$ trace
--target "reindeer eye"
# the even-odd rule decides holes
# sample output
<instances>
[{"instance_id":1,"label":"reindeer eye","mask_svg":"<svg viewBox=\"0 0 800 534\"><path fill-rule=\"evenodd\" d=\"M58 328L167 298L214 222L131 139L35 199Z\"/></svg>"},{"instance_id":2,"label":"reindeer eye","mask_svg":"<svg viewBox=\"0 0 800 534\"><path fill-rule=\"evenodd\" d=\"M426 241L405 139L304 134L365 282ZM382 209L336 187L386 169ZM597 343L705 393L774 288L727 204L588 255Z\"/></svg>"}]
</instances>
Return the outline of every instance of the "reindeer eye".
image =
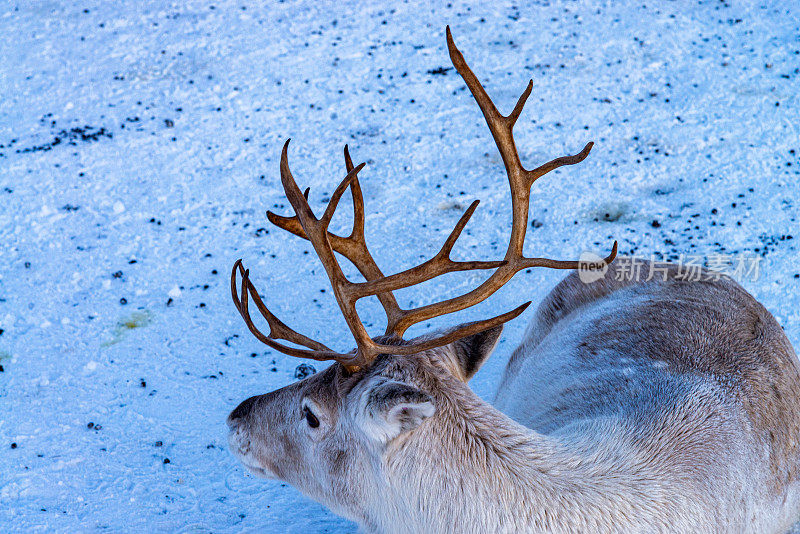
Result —
<instances>
[{"instance_id":1,"label":"reindeer eye","mask_svg":"<svg viewBox=\"0 0 800 534\"><path fill-rule=\"evenodd\" d=\"M318 418L314 415L308 407L304 407L304 412L305 418L308 424L311 428L315 428L319 427L319 422Z\"/></svg>"}]
</instances>

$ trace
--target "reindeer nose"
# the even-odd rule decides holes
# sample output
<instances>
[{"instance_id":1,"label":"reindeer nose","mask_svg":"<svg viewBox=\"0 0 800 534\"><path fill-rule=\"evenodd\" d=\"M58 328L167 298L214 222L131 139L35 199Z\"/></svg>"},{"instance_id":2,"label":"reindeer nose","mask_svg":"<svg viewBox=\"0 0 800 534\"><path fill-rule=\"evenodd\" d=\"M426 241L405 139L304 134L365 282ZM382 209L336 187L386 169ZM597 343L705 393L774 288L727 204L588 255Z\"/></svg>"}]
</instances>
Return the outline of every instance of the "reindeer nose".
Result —
<instances>
[{"instance_id":1,"label":"reindeer nose","mask_svg":"<svg viewBox=\"0 0 800 534\"><path fill-rule=\"evenodd\" d=\"M231 427L235 426L239 421L247 416L251 410L257 399L257 396L254 396L247 399L237 406L229 415L227 419L227 422L230 428Z\"/></svg>"}]
</instances>

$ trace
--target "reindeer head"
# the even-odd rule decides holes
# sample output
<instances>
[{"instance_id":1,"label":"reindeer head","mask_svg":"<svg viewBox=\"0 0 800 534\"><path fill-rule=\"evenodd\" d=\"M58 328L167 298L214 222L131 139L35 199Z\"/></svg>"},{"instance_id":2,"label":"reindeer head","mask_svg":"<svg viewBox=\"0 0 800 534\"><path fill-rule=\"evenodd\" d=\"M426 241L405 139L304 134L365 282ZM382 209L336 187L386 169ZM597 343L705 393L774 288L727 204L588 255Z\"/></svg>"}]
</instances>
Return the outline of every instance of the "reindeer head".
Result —
<instances>
[{"instance_id":1,"label":"reindeer head","mask_svg":"<svg viewBox=\"0 0 800 534\"><path fill-rule=\"evenodd\" d=\"M415 430L423 424L430 425L428 435L438 435L437 409L448 411L448 405L467 394L465 383L479 368L491 352L500 336L501 325L438 348L422 351L412 358L391 354L380 355L367 367L351 373L343 364L336 363L319 373L284 388L245 400L228 417L230 448L250 471L260 476L284 480L341 515L363 523L369 523L369 511L379 489L375 482L383 477L379 460L389 448L402 446L403 441L415 437Z\"/></svg>"},{"instance_id":2,"label":"reindeer head","mask_svg":"<svg viewBox=\"0 0 800 534\"><path fill-rule=\"evenodd\" d=\"M528 257L523 254L531 185L541 176L561 166L579 163L589 154L592 142L576 155L557 158L531 171L522 167L511 131L533 86L531 81L508 117L500 114L456 47L447 28L447 41L451 60L479 104L504 161L511 190L513 220L509 245L502 261L456 261L449 258L454 244L478 205L477 199L464 213L437 254L422 264L385 277L368 250L365 239L363 198L357 176L364 164L353 166L347 147L344 152L347 175L335 190L323 215L317 219L291 173L288 164L288 140L283 148L280 165L281 181L296 215L287 218L268 212L270 222L311 242L328 275L336 299L357 345L355 351L338 352L293 330L268 310L239 259L231 272L231 293L237 309L252 333L269 347L292 356L338 362L323 372L272 393L247 399L228 416L232 450L253 473L285 480L345 516L364 522L363 509L378 489L374 471L387 451L412 439L426 426L434 428L442 408L467 394L466 383L493 349L504 323L518 316L530 303L489 319L464 324L439 334L405 341L402 334L412 325L437 316L462 310L485 300L522 269L544 267L561 269L600 268L613 260L618 244L599 265ZM474 290L440 302L410 309L401 309L392 291L415 285L449 272L491 268L492 274ZM375 295L385 310L388 326L383 337L371 338L356 312L357 300ZM341 196L350 188L354 209L353 231L346 238L327 231ZM366 281L353 283L343 274L335 252L354 264ZM270 328L266 335L256 327L248 311L251 298ZM280 343L276 340L286 340L305 349Z\"/></svg>"}]
</instances>

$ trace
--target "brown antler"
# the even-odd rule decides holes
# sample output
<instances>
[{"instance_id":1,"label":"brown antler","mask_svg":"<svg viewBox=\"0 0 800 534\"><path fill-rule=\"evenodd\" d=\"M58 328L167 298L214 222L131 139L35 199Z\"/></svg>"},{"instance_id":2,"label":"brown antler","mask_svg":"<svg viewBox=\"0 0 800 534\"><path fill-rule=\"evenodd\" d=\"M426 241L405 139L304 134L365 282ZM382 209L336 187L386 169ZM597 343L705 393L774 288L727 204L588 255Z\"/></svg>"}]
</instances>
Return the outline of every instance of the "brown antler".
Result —
<instances>
[{"instance_id":1,"label":"brown antler","mask_svg":"<svg viewBox=\"0 0 800 534\"><path fill-rule=\"evenodd\" d=\"M371 255L366 244L365 235L365 215L362 192L356 175L351 182L351 190L354 214L352 231L348 237L341 237L328 231L328 238L333 249L347 258L367 280L373 280L385 277ZM267 210L267 217L273 224L298 236L307 239L306 235L297 216L285 217ZM376 294L386 313L389 326L399 320L401 310L393 294L388 292ZM345 165L348 173L354 169L347 145L345 145L344 150Z\"/></svg>"},{"instance_id":2,"label":"brown antler","mask_svg":"<svg viewBox=\"0 0 800 534\"><path fill-rule=\"evenodd\" d=\"M334 294L357 345L355 353L337 353L289 328L268 310L249 280L249 272L243 269L240 261L235 264L231 278L231 287L233 300L251 332L260 340L269 346L290 355L321 360L334 359L352 369L366 365L381 353L410 354L449 343L463 337L504 323L522 313L529 303L491 319L466 324L439 337L421 342L402 346L386 345L373 341L366 331L355 309L355 302L363 297L355 293L361 284L351 282L344 276L329 239L328 227L340 199L346 188L350 187L364 164L359 165L350 171L334 192L322 217L317 219L295 181L288 166L288 140L281 154L281 177L286 195L292 205L303 232L303 236L310 241L327 272ZM432 259L415 269L429 278L445 273L471 269L495 268L504 262L454 262L449 257L449 253L468 218L474 210L474 205L460 220L438 254ZM256 328L249 314L248 305L248 292L270 326L270 335L265 335ZM289 347L277 343L274 339L283 339L308 347L311 351ZM351 254L357 263L363 265L367 263L366 257L344 248ZM237 292L237 273L242 276L241 298Z\"/></svg>"},{"instance_id":3,"label":"brown antler","mask_svg":"<svg viewBox=\"0 0 800 534\"><path fill-rule=\"evenodd\" d=\"M284 217L268 212L268 217L274 224L310 241L328 274L336 299L357 344L356 352L338 353L290 329L269 311L250 282L248 273L238 260L232 272L231 286L234 303L253 334L269 346L290 355L321 360L335 359L351 370L367 365L380 353L411 354L448 343L506 322L519 315L531 302L493 318L466 324L439 337L412 344L387 346L371 339L356 312L355 305L360 298L376 295L387 313L387 334L401 338L409 326L431 318L462 310L483 301L505 284L519 270L535 267L570 269L582 267L598 268L613 261L617 250L616 241L608 257L597 265L543 258L527 258L523 254L529 207L530 188L535 180L558 167L575 164L585 159L593 145L589 142L579 154L557 158L529 172L521 165L512 130L532 89L531 80L509 116L501 115L455 45L448 26L446 33L451 60L471 91L483 113L504 162L511 190L513 220L510 240L504 259L500 261L453 261L450 256L453 246L479 203L474 201L458 222L438 253L427 262L393 275L384 276L367 249L364 233L364 217L363 198L357 176L364 163L354 168L345 146L345 158L348 174L335 190L322 217L317 219L289 171L287 152L289 140L284 146L281 158L281 177L286 195L295 210L295 217ZM496 269L488 279L472 291L444 301L408 310L399 307L392 291L424 282L446 273L476 269ZM329 232L328 227L341 197L349 186L353 197L354 223L350 237L341 237ZM356 266L367 281L355 283L345 277L333 251L340 253ZM270 334L265 336L254 326L248 310L248 293L270 326ZM283 339L306 347L311 350L298 349L277 343L274 339ZM242 276L241 299L237 293L237 272Z\"/></svg>"}]
</instances>

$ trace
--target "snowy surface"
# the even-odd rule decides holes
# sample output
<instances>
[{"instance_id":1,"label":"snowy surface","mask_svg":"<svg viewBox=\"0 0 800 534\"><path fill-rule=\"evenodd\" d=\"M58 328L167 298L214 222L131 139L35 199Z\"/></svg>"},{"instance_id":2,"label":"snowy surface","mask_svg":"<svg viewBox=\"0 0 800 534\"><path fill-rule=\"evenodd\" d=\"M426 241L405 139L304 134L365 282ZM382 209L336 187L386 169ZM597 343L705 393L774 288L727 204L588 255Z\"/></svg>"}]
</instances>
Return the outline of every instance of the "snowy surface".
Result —
<instances>
[{"instance_id":1,"label":"snowy surface","mask_svg":"<svg viewBox=\"0 0 800 534\"><path fill-rule=\"evenodd\" d=\"M588 161L550 175L535 186L528 249L543 255L571 258L586 250L605 251L615 237L622 253L664 257L750 254L761 258L760 273L741 282L776 315L795 347L800 343L800 269L798 265L800 9L795 1L611 2L547 1L513 4L404 2L391 9L369 1L334 9L330 2L162 2L34 1L5 3L0 9L0 209L0 531L353 532L356 528L283 484L260 481L245 473L226 448L226 414L244 398L290 384L299 361L264 349L236 316L228 292L229 268L241 256L274 309L287 323L342 350L351 344L321 269L306 244L269 226L263 211L287 212L278 177L278 155L284 139L293 137L289 160L301 186L309 185L316 210L344 175L341 148L348 142L355 160L369 163L361 174L368 210L368 240L385 272L407 267L435 252L471 199L483 201L456 249L462 258L498 259L509 229L509 203L502 166L477 107L448 63L443 28L449 23L465 56L503 111L509 111L530 77L535 89L516 130L522 157L529 167L597 142ZM457 317L465 321L541 299L562 274L540 270L522 274L488 302ZM513 345L520 337L531 310L508 327L497 353L473 382L475 391L489 400ZM473 274L450 277L399 293L405 305L462 292L481 278ZM377 305L363 307L380 333Z\"/></svg>"}]
</instances>

